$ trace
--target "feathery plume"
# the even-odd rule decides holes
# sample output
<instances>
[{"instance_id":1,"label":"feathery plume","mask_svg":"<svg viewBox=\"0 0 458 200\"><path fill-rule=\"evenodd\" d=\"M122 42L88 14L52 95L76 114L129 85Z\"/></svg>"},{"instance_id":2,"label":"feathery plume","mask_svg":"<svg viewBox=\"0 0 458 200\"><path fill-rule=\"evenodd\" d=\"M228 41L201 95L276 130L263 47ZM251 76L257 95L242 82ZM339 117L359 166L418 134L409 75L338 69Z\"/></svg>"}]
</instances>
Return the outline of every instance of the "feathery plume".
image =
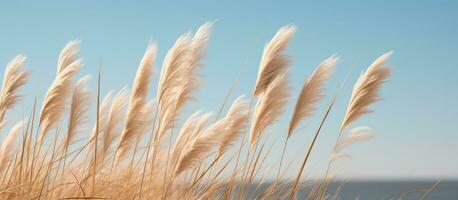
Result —
<instances>
[{"instance_id":1,"label":"feathery plume","mask_svg":"<svg viewBox=\"0 0 458 200\"><path fill-rule=\"evenodd\" d=\"M78 41L70 41L65 47L62 51L59 58L59 62L57 68L57 74L55 79L45 94L44 101L41 108L40 119L40 124L42 128L42 132L38 139L39 143L41 143L48 133L50 129L55 127L57 123L64 113L66 109L67 100L72 90L73 84L71 78L77 73L81 66L81 62L76 56L78 49Z\"/></svg>"},{"instance_id":2,"label":"feathery plume","mask_svg":"<svg viewBox=\"0 0 458 200\"><path fill-rule=\"evenodd\" d=\"M24 123L24 121L20 121L12 127L8 135L4 141L1 147L0 152L0 173L2 173L7 165L11 158L11 156L14 150L13 149L13 145L14 141L19 133L23 127Z\"/></svg>"},{"instance_id":3,"label":"feathery plume","mask_svg":"<svg viewBox=\"0 0 458 200\"><path fill-rule=\"evenodd\" d=\"M69 42L68 42L60 53L57 68L56 75L60 74L62 72L67 68L72 66L73 65L79 65L79 63L74 61L77 61L77 54L79 50L79 45L80 41L78 40L73 40Z\"/></svg>"},{"instance_id":4,"label":"feathery plume","mask_svg":"<svg viewBox=\"0 0 458 200\"><path fill-rule=\"evenodd\" d=\"M168 51L163 63L160 78L158 85L157 95L159 106L160 116L159 120L160 124L159 130L157 132L158 136L157 137L159 141L163 138L163 136L171 127L176 116L179 112L176 107L180 92L183 92L184 77L189 75L186 69L190 66L187 61L189 56L190 36L186 34L179 37L172 48Z\"/></svg>"},{"instance_id":5,"label":"feathery plume","mask_svg":"<svg viewBox=\"0 0 458 200\"><path fill-rule=\"evenodd\" d=\"M315 70L309 78L304 84L300 93L296 104L294 110L292 117L289 124L288 133L288 138L293 134L294 130L300 121L312 115L316 110L315 104L324 97L323 92L323 87L325 82L329 77L334 67L338 63L339 58L334 57L330 57L322 62Z\"/></svg>"},{"instance_id":6,"label":"feathery plume","mask_svg":"<svg viewBox=\"0 0 458 200\"><path fill-rule=\"evenodd\" d=\"M211 113L206 113L201 115L199 111L190 116L184 123L175 141L175 143L172 150L172 166L176 166L177 163L184 149L185 150L190 145L190 141L194 138L198 136L203 130L204 126L208 120L211 115Z\"/></svg>"},{"instance_id":7,"label":"feathery plume","mask_svg":"<svg viewBox=\"0 0 458 200\"><path fill-rule=\"evenodd\" d=\"M355 143L366 141L371 139L375 136L374 135L371 128L369 127L362 126L362 127L353 128L349 133L347 137L336 144L333 151L331 155L331 162L342 158L352 158L351 154L346 153L342 153L341 150L348 146L349 146Z\"/></svg>"},{"instance_id":8,"label":"feathery plume","mask_svg":"<svg viewBox=\"0 0 458 200\"><path fill-rule=\"evenodd\" d=\"M103 135L103 148L102 146L103 154L101 155L106 155L114 141L121 133L120 126L122 124L123 116L124 111L127 105L128 96L128 92L126 88L122 88L113 99L111 106L108 113L107 118L105 125L103 129L104 130Z\"/></svg>"},{"instance_id":9,"label":"feathery plume","mask_svg":"<svg viewBox=\"0 0 458 200\"><path fill-rule=\"evenodd\" d=\"M200 67L201 65L200 61L204 59L206 54L206 50L210 36L212 25L213 27L213 22L207 22L200 26L194 35L194 37L192 38L190 50L189 65L194 69Z\"/></svg>"},{"instance_id":10,"label":"feathery plume","mask_svg":"<svg viewBox=\"0 0 458 200\"><path fill-rule=\"evenodd\" d=\"M159 100L169 97L173 91L173 89L179 85L180 83L179 79L183 76L182 72L184 68L187 63L187 59L189 48L191 38L188 33L179 37L171 49L168 51L164 60L162 68L158 85L157 96Z\"/></svg>"},{"instance_id":11,"label":"feathery plume","mask_svg":"<svg viewBox=\"0 0 458 200\"><path fill-rule=\"evenodd\" d=\"M265 91L260 97L257 102L254 113L252 119L250 134L250 148L259 139L263 131L277 119L283 111L289 98L289 88L287 85L287 79L288 75L286 71L277 76L268 86Z\"/></svg>"},{"instance_id":12,"label":"feathery plume","mask_svg":"<svg viewBox=\"0 0 458 200\"><path fill-rule=\"evenodd\" d=\"M221 142L218 148L218 152L221 156L228 148L230 148L240 135L240 134L245 128L249 116L248 109L249 105L248 101L244 100L244 96L239 96L233 103L226 116L223 120L225 121L226 126L226 130L222 133L221 138Z\"/></svg>"},{"instance_id":13,"label":"feathery plume","mask_svg":"<svg viewBox=\"0 0 458 200\"><path fill-rule=\"evenodd\" d=\"M173 127L173 122L180 113L186 102L192 98L192 92L196 90L200 85L198 76L196 74L198 70L202 66L200 62L205 56L205 51L209 40L212 23L207 22L199 28L192 38L186 35L180 37L172 48L168 53L163 67L164 73L164 79L161 75L161 79L168 80L163 83L159 89L161 97L159 104L160 106L160 118L159 120L161 125L159 128L158 134L159 142L167 132ZM170 85L168 88L161 89L164 85ZM174 77L172 78L166 78L167 77Z\"/></svg>"},{"instance_id":14,"label":"feathery plume","mask_svg":"<svg viewBox=\"0 0 458 200\"><path fill-rule=\"evenodd\" d=\"M184 99L182 94L185 93L186 88L189 88L189 84L188 86L182 85L175 89L176 92L173 93L174 96L170 99L169 100L168 98L166 103L164 98L162 102L164 106L160 108L160 114L159 121L160 125L158 128L158 132L157 130L158 138L157 136L159 143L163 139L168 131L173 127L174 123L175 120L180 113L181 111L182 106L178 107L180 105L184 105L185 101L189 100L188 99Z\"/></svg>"},{"instance_id":15,"label":"feathery plume","mask_svg":"<svg viewBox=\"0 0 458 200\"><path fill-rule=\"evenodd\" d=\"M359 142L360 142L372 139L374 136L374 135L371 128L369 127L363 127L365 126L361 127L354 128L351 130L346 138L338 142L335 148L335 151L339 151L344 148L354 143Z\"/></svg>"},{"instance_id":16,"label":"feathery plume","mask_svg":"<svg viewBox=\"0 0 458 200\"><path fill-rule=\"evenodd\" d=\"M144 125L141 131L136 138L138 140L140 140L144 133L145 133L152 130L154 121L154 117L156 110L157 104L155 100L149 100L144 106L140 115L143 119L144 123Z\"/></svg>"},{"instance_id":17,"label":"feathery plume","mask_svg":"<svg viewBox=\"0 0 458 200\"><path fill-rule=\"evenodd\" d=\"M354 86L350 100L345 116L340 128L340 133L350 124L355 121L362 116L370 112L371 112L368 107L373 103L379 100L379 90L381 86L386 80L390 73L390 69L386 65L386 61L387 62L392 53L391 52L382 55L371 64L365 73L361 74L360 78L357 81Z\"/></svg>"},{"instance_id":18,"label":"feathery plume","mask_svg":"<svg viewBox=\"0 0 458 200\"><path fill-rule=\"evenodd\" d=\"M264 92L275 78L279 74L283 72L288 70L289 60L288 56L283 53L284 50L291 39L296 30L295 26L290 25L281 27L271 41L265 46L261 60L255 87L253 94L257 96Z\"/></svg>"},{"instance_id":19,"label":"feathery plume","mask_svg":"<svg viewBox=\"0 0 458 200\"><path fill-rule=\"evenodd\" d=\"M183 81L178 90L178 96L177 101L176 110L180 110L188 100L193 98L191 93L198 88L200 84L199 79L197 74L202 65L201 62L206 56L206 49L208 42L210 38L210 34L213 23L211 22L207 22L199 28L194 35L191 41L190 45L190 49L187 62L188 66L184 69L183 76L181 80Z\"/></svg>"},{"instance_id":20,"label":"feathery plume","mask_svg":"<svg viewBox=\"0 0 458 200\"><path fill-rule=\"evenodd\" d=\"M347 153L335 152L336 151L332 152L330 159L331 162L342 159L346 158L350 159L353 157L349 154Z\"/></svg>"},{"instance_id":21,"label":"feathery plume","mask_svg":"<svg viewBox=\"0 0 458 200\"><path fill-rule=\"evenodd\" d=\"M106 96L103 103L102 102L101 110L104 110L104 115L100 122L99 131L99 135L98 137L101 142L100 148L97 148L97 155L101 155L96 157L95 158L95 154L92 155L91 164L89 165L93 166L96 164L95 168L103 167L104 162L108 158L111 152L111 148L114 142L119 136L122 130L121 128L122 122L124 115L123 115L128 102L128 92L126 88L122 88L116 95L112 100L110 106L109 100L107 100L107 105L103 105L108 96ZM89 151L90 152L94 151L95 144L95 140L91 140ZM90 138L95 138L96 136L95 134ZM96 132L94 127L93 134ZM111 93L108 94L111 95Z\"/></svg>"},{"instance_id":22,"label":"feathery plume","mask_svg":"<svg viewBox=\"0 0 458 200\"><path fill-rule=\"evenodd\" d=\"M219 120L206 129L205 131L198 135L184 151L180 157L178 164L175 170L175 176L176 176L188 169L193 167L201 159L212 150L214 146L215 146L219 143L221 134L225 129L225 124L223 120Z\"/></svg>"},{"instance_id":23,"label":"feathery plume","mask_svg":"<svg viewBox=\"0 0 458 200\"><path fill-rule=\"evenodd\" d=\"M29 72L24 70L23 67L26 61L26 56L19 55L14 58L8 63L6 68L4 74L0 97L0 125L4 124L4 117L8 109L12 108L22 97L22 95L16 93L20 88L26 83L28 78L30 74Z\"/></svg>"},{"instance_id":24,"label":"feathery plume","mask_svg":"<svg viewBox=\"0 0 458 200\"><path fill-rule=\"evenodd\" d=\"M145 105L145 101L148 91L149 86L153 73L153 64L156 57L156 45L150 44L147 49L137 71L133 85L133 87L128 106L125 121L125 126L122 133L120 138L120 142L118 146L118 151L116 155L116 162L120 161L124 158L131 147L133 142L135 138L139 136L138 134L142 132L143 127L145 126L145 122L143 117L144 113L142 112Z\"/></svg>"},{"instance_id":25,"label":"feathery plume","mask_svg":"<svg viewBox=\"0 0 458 200\"><path fill-rule=\"evenodd\" d=\"M73 91L71 102L70 110L70 114L67 133L65 136L64 142L61 147L61 152L67 152L68 146L72 143L74 138L78 132L82 131L81 127L87 120L86 115L89 108L91 94L87 86L87 82L92 78L88 75L80 79L76 84L76 86Z\"/></svg>"}]
</instances>

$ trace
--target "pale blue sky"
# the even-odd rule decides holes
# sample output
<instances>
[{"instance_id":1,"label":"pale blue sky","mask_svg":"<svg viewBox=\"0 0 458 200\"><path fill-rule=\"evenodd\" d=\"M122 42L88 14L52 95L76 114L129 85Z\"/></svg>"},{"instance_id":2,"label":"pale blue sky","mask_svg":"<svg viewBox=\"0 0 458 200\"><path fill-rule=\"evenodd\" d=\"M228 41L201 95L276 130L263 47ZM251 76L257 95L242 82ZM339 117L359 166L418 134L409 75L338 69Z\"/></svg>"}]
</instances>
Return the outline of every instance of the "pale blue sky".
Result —
<instances>
[{"instance_id":1,"label":"pale blue sky","mask_svg":"<svg viewBox=\"0 0 458 200\"><path fill-rule=\"evenodd\" d=\"M138 62L150 40L158 43L159 53L156 68L160 66L165 53L179 35L196 28L206 21L216 20L205 65L202 71L204 85L197 94L197 100L190 104L181 118L188 116L193 110L217 111L240 65L245 61L245 68L230 100L242 94L250 94L256 77L258 66L264 43L271 39L278 28L287 24L295 24L299 29L286 52L293 56L291 84L294 88L294 101L302 83L322 60L334 54L341 56L342 60L327 87L328 98L320 104L322 109L348 72L352 74L318 141L307 174L319 177L328 158L353 84L360 72L381 54L393 50L394 54L391 61L393 75L382 91L383 101L373 106L375 112L354 124L371 126L377 134L373 141L353 146L347 150L354 158L341 164L346 164L339 176L357 178L458 178L458 105L458 60L458 1L283 1L275 3L236 0L222 2L210 1L170 1L164 2L142 1L36 1L32 2L14 1L0 3L0 65L3 69L7 62L18 53L26 54L29 58L26 68L33 72L30 82L23 91L30 96L10 116L31 108L31 100L35 96L41 97L53 78L59 51L68 41L77 38L82 40L81 51L85 66L79 75L96 74L99 60L103 61L102 93L131 84ZM312 131L316 128L323 109L313 119L307 120L291 141L287 159L293 159L295 153L309 145ZM276 142L269 164L275 163L278 159L292 105L268 135L270 140Z\"/></svg>"}]
</instances>

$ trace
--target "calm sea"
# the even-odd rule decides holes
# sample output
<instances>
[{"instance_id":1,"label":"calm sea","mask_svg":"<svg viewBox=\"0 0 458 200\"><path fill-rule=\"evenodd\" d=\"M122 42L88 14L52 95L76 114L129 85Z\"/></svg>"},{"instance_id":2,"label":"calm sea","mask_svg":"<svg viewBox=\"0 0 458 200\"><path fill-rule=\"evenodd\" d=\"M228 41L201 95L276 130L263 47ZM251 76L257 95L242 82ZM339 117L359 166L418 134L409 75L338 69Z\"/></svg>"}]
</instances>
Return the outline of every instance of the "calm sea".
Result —
<instances>
[{"instance_id":1,"label":"calm sea","mask_svg":"<svg viewBox=\"0 0 458 200\"><path fill-rule=\"evenodd\" d=\"M425 195L425 191L429 190L438 181L350 181L345 183L339 182L331 183L328 189L328 194L333 194L340 187L337 199L344 200L353 200L357 199L362 200L387 200L391 199L395 200L399 199L408 200L418 199L439 200L458 200L458 181L442 181L438 183L434 189ZM303 199L308 196L309 190L305 189L298 194L297 199ZM258 191L262 191L262 188L265 188L272 184L263 184ZM251 191L254 191L253 186Z\"/></svg>"}]
</instances>

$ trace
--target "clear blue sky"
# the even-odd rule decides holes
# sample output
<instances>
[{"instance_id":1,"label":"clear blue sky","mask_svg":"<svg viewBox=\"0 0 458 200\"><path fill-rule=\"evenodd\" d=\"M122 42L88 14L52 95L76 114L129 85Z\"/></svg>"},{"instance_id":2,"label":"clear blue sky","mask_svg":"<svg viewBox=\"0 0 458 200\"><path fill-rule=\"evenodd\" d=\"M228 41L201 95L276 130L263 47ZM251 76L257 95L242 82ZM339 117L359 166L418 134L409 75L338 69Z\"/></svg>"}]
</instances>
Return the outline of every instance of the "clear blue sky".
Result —
<instances>
[{"instance_id":1,"label":"clear blue sky","mask_svg":"<svg viewBox=\"0 0 458 200\"><path fill-rule=\"evenodd\" d=\"M356 125L367 125L374 129L376 136L372 141L356 145L347 150L355 158L341 163L345 167L338 176L354 178L458 178L458 59L458 1L284 1L277 3L234 0L225 2L207 1L182 1L178 2L126 1L12 1L0 3L0 64L3 70L7 62L18 53L25 53L29 58L26 68L33 72L30 82L24 90L29 96L11 116L31 109L31 99L35 96L42 97L53 78L59 51L68 41L77 38L82 40L81 55L84 59L85 66L79 75L96 74L100 58L103 63L102 93L125 86L130 86L138 63L149 41L156 41L159 46L158 69L165 53L179 35L197 27L208 20L216 20L203 72L203 86L197 94L197 100L189 105L182 118L194 110L217 111L241 64L245 62L245 69L230 100L241 94L250 94L256 77L259 60L264 45L282 25L294 24L299 28L287 52L293 56L291 83L294 87L294 100L302 83L322 60L334 54L343 58L327 87L328 98L320 104L322 109L350 70L352 75L318 141L308 174L319 177L328 158L353 84L359 73L381 54L393 50L394 54L391 61L393 75L382 91L383 101L374 106L374 113L358 121ZM309 143L312 131L316 128L323 108L317 115L304 123L304 128L295 135L288 150L288 159L293 159L295 152L302 151ZM275 163L278 157L292 107L290 106L286 115L267 134L272 141L277 141L270 164Z\"/></svg>"}]
</instances>

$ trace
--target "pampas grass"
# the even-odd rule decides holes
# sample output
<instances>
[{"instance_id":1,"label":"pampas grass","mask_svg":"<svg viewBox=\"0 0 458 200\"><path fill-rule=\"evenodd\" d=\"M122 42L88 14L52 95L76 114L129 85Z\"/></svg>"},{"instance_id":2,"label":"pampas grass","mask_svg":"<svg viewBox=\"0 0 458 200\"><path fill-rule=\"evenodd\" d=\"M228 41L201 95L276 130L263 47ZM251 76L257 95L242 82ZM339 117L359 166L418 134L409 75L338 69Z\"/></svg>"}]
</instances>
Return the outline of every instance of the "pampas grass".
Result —
<instances>
[{"instance_id":1,"label":"pampas grass","mask_svg":"<svg viewBox=\"0 0 458 200\"><path fill-rule=\"evenodd\" d=\"M240 135L240 134L245 128L247 121L248 117L248 101L244 100L242 95L234 101L225 118L226 127L225 131L221 135L221 141L218 147L218 154L221 155L225 153L236 141Z\"/></svg>"},{"instance_id":2,"label":"pampas grass","mask_svg":"<svg viewBox=\"0 0 458 200\"><path fill-rule=\"evenodd\" d=\"M11 108L21 99L22 95L17 93L19 89L26 83L30 73L24 70L23 67L26 61L26 57L21 55L15 57L12 61L9 62L5 70L1 89L0 100L0 130L4 123L4 118L7 110Z\"/></svg>"},{"instance_id":3,"label":"pampas grass","mask_svg":"<svg viewBox=\"0 0 458 200\"><path fill-rule=\"evenodd\" d=\"M276 120L284 110L284 109L289 98L289 89L287 85L287 81L288 75L286 71L277 76L269 85L266 89L264 93L260 97L256 105L253 116L252 123L250 131L250 147L252 147L259 139L264 130Z\"/></svg>"},{"instance_id":4,"label":"pampas grass","mask_svg":"<svg viewBox=\"0 0 458 200\"><path fill-rule=\"evenodd\" d=\"M91 101L91 94L87 87L87 83L91 76L85 76L77 82L72 95L70 107L70 112L69 116L68 129L61 147L61 151L66 152L69 146L73 141L77 133L84 131L84 128L82 127L87 120L87 116L86 115L90 105Z\"/></svg>"},{"instance_id":5,"label":"pampas grass","mask_svg":"<svg viewBox=\"0 0 458 200\"><path fill-rule=\"evenodd\" d=\"M200 112L195 112L197 113L192 114L184 123L181 130L178 135L175 141L175 143L172 152L172 166L176 166L176 165L185 149L188 149L192 139L199 135L204 128L205 123L206 123L211 115L211 113L208 113L201 115Z\"/></svg>"},{"instance_id":6,"label":"pampas grass","mask_svg":"<svg viewBox=\"0 0 458 200\"><path fill-rule=\"evenodd\" d=\"M10 130L8 135L4 140L0 149L0 174L2 174L5 169L5 168L10 161L14 151L14 141L18 139L17 138L18 134L22 131L24 123L22 120L15 125Z\"/></svg>"},{"instance_id":7,"label":"pampas grass","mask_svg":"<svg viewBox=\"0 0 458 200\"><path fill-rule=\"evenodd\" d=\"M160 81L158 87L158 95L160 113L159 124L160 124L157 137L159 141L163 138L167 131L171 129L176 118L179 114L186 102L192 98L192 92L196 91L199 85L199 79L196 74L201 66L201 61L205 56L205 49L210 36L210 30L212 26L212 23L206 23L201 26L192 38L187 34L180 37L165 57L164 64L161 72Z\"/></svg>"},{"instance_id":8,"label":"pampas grass","mask_svg":"<svg viewBox=\"0 0 458 200\"><path fill-rule=\"evenodd\" d=\"M288 137L290 137L293 133L300 121L308 117L312 116L316 109L316 103L323 98L323 87L325 82L329 77L334 67L339 59L335 57L330 57L322 62L315 70L309 78L304 84L302 88L300 93L291 118L288 128Z\"/></svg>"},{"instance_id":9,"label":"pampas grass","mask_svg":"<svg viewBox=\"0 0 458 200\"><path fill-rule=\"evenodd\" d=\"M106 117L106 122L102 125L103 129L102 146L102 161L106 157L117 137L121 134L121 130L124 111L127 106L128 100L128 92L126 88L124 88L119 91L115 97L114 97Z\"/></svg>"},{"instance_id":10,"label":"pampas grass","mask_svg":"<svg viewBox=\"0 0 458 200\"><path fill-rule=\"evenodd\" d=\"M245 123L248 116L246 109L248 107L248 103L242 97L238 97L235 101L224 118L217 121L196 137L183 151L184 152L181 156L175 171L176 176L191 166L198 161L197 159L202 158L204 154L212 150L216 150L221 156L238 137L241 132L245 127Z\"/></svg>"},{"instance_id":11,"label":"pampas grass","mask_svg":"<svg viewBox=\"0 0 458 200\"><path fill-rule=\"evenodd\" d=\"M284 50L291 39L296 30L295 26L289 26L281 27L274 37L265 47L263 53L253 94L257 96L263 93L273 81L277 75L282 73L288 70L289 60L288 56L283 53Z\"/></svg>"},{"instance_id":12,"label":"pampas grass","mask_svg":"<svg viewBox=\"0 0 458 200\"><path fill-rule=\"evenodd\" d=\"M143 109L144 109L146 104L145 100L148 93L150 81L151 81L153 73L153 64L155 60L156 56L156 46L152 44L148 46L139 66L135 77L127 111L124 130L121 134L119 144L117 148L115 159L115 163L120 161L125 158L126 154L130 150L134 140L142 135L144 126L146 126L145 120L145 115L149 114L151 113L145 113Z\"/></svg>"},{"instance_id":13,"label":"pampas grass","mask_svg":"<svg viewBox=\"0 0 458 200\"><path fill-rule=\"evenodd\" d=\"M155 96L149 99L157 50L155 45L149 44L138 67L131 92L124 88L117 92L109 91L100 103L101 94L100 87L104 80L99 72L97 87L97 99L92 98L88 83L89 77L85 76L74 82L82 64L78 57L79 41L70 41L60 53L55 77L44 96L39 114L35 117L35 105L31 113L28 122L22 121L13 126L3 141L0 151L0 199L137 199L284 199L288 197L295 199L296 193L304 188L302 173L306 167L314 146L320 145L318 137L337 99L337 94L324 111L317 109L326 93L323 87L340 58L331 57L323 61L306 80L302 86L292 113L284 115L290 119L288 126L276 133L286 136L279 164L266 165L268 159L278 159L271 154L276 148L264 134L285 113L292 91L288 83L290 60L286 49L297 29L292 25L281 27L264 48L251 100L246 100L243 95L234 99L231 107L221 106L215 120L210 120L211 112L203 111L193 112L184 120L180 120L189 101L196 98L195 94L201 83L199 72L203 65L213 23L209 22L199 27L194 34L186 33L179 37L164 58ZM378 100L380 87L386 81L390 71L387 67L388 53L377 59L356 82L345 114L338 132L337 141L330 157L326 175L321 183L314 185L308 195L309 199L326 199L328 180L336 174L330 170L331 163L338 159L351 157L345 150L355 143L373 138L372 129L365 127L354 128L346 134L345 130L370 111L369 107ZM19 92L29 77L29 72L24 69L25 56L17 56L6 66L0 97L0 129L9 125L7 111L12 109L23 96ZM303 163L298 163L296 159L289 160L286 169L281 168L289 139L294 137L302 122L319 112L325 112L304 155ZM261 185L278 166L276 181L264 190ZM289 177L286 171L299 164L299 170L295 176ZM256 189L250 192L248 188L253 183L257 183ZM226 96L225 102L229 99L232 88ZM258 101L251 112L253 101ZM96 116L91 110L96 105ZM22 138L20 145L14 143ZM220 116L225 110L227 115Z\"/></svg>"},{"instance_id":14,"label":"pampas grass","mask_svg":"<svg viewBox=\"0 0 458 200\"><path fill-rule=\"evenodd\" d=\"M220 120L209 127L195 138L191 142L189 146L183 149L183 153L180 157L177 167L174 173L176 176L195 165L201 159L212 150L215 145L216 147L220 139L220 135L224 130L226 125L224 121Z\"/></svg>"},{"instance_id":15,"label":"pampas grass","mask_svg":"<svg viewBox=\"0 0 458 200\"><path fill-rule=\"evenodd\" d=\"M372 104L379 100L379 91L382 84L386 82L386 80L390 74L390 70L387 66L388 60L392 53L388 53L384 54L378 58L370 65L366 71L362 73L354 85L349 104L348 104L346 113L341 124L336 142L333 149L333 152L327 166L326 171L322 185L318 194L320 198L324 198L326 189L328 185L328 177L330 170L331 164L340 157L350 157L347 155L339 156L339 146L346 143L345 140L341 140L345 129L353 122L354 122L361 117L371 112L368 107Z\"/></svg>"},{"instance_id":16,"label":"pampas grass","mask_svg":"<svg viewBox=\"0 0 458 200\"><path fill-rule=\"evenodd\" d=\"M355 84L353 90L349 104L345 115L340 128L341 132L353 122L367 113L371 112L368 107L380 99L378 93L381 86L386 80L390 73L390 69L386 67L386 62L387 62L392 53L391 52L382 55L373 62L369 67L366 72L363 73Z\"/></svg>"},{"instance_id":17,"label":"pampas grass","mask_svg":"<svg viewBox=\"0 0 458 200\"><path fill-rule=\"evenodd\" d=\"M338 142L335 148L335 152L339 152L344 148L354 143L368 140L373 138L373 134L371 128L367 127L358 127L351 130L350 131L348 135L348 137L343 140Z\"/></svg>"},{"instance_id":18,"label":"pampas grass","mask_svg":"<svg viewBox=\"0 0 458 200\"><path fill-rule=\"evenodd\" d=\"M316 110L316 103L324 97L323 92L323 87L325 82L329 77L334 67L337 63L339 59L333 56L325 60L317 67L309 78L305 82L301 90L293 112L288 128L288 134L285 141L280 159L280 163L272 192L275 193L276 187L280 177L281 168L289 139L293 133L300 121L306 118L311 116Z\"/></svg>"},{"instance_id":19,"label":"pampas grass","mask_svg":"<svg viewBox=\"0 0 458 200\"><path fill-rule=\"evenodd\" d=\"M59 57L59 61L57 67L57 72L56 77L46 93L44 99L39 116L40 118L39 124L42 130L42 131L38 139L38 143L41 144L48 134L51 128L55 128L58 122L64 114L67 108L67 101L71 93L73 85L74 84L72 80L73 76L77 73L81 66L81 62L76 56L78 49L79 41L70 41L64 48L61 52Z\"/></svg>"}]
</instances>

